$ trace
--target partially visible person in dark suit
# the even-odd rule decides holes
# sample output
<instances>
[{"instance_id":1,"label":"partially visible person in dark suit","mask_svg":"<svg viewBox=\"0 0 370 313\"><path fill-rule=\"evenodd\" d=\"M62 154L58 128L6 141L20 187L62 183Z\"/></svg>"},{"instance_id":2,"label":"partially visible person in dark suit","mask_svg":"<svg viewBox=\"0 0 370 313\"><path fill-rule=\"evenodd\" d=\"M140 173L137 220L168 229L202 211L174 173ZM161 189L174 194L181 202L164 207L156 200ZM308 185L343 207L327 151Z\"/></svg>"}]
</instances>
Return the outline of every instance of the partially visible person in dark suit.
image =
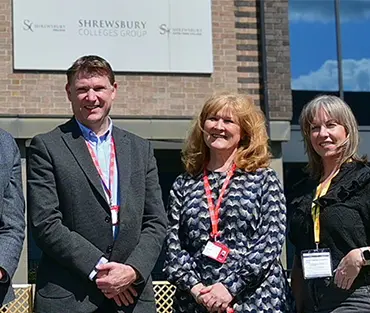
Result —
<instances>
[{"instance_id":1,"label":"partially visible person in dark suit","mask_svg":"<svg viewBox=\"0 0 370 313\"><path fill-rule=\"evenodd\" d=\"M370 169L366 158L358 156L359 135L357 122L349 106L341 98L331 95L320 95L304 106L300 116L300 124L308 159L308 166L310 177L295 186L290 204L293 211L290 223L289 237L296 249L292 273L292 288L296 299L297 313L329 313L370 312Z\"/></svg>"},{"instance_id":2,"label":"partially visible person in dark suit","mask_svg":"<svg viewBox=\"0 0 370 313\"><path fill-rule=\"evenodd\" d=\"M0 252L0 306L12 301L15 297L12 287L12 278L17 268L23 244L24 236L25 222L24 209L25 209L22 189L21 168L21 163L19 150L14 140L10 134L0 128Z\"/></svg>"},{"instance_id":3,"label":"partially visible person in dark suit","mask_svg":"<svg viewBox=\"0 0 370 313\"><path fill-rule=\"evenodd\" d=\"M109 62L98 56L83 56L74 62L67 72L66 92L74 114L72 119L48 133L36 136L32 141L30 147L28 182L28 200L31 229L36 242L43 251L37 274L35 310L39 313L82 312L102 312L107 313L120 312L155 313L155 304L151 273L160 252L165 235L166 220L153 150L149 142L114 126L109 113L118 88Z\"/></svg>"}]
</instances>

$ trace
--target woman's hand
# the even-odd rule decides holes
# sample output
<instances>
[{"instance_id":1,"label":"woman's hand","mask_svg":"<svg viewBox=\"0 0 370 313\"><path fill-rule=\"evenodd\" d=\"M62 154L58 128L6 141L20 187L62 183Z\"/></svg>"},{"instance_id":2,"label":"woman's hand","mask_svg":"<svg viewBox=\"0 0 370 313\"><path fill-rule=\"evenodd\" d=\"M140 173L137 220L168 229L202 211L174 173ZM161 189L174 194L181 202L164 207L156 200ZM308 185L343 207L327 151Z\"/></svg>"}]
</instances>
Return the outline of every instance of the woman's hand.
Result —
<instances>
[{"instance_id":1,"label":"woman's hand","mask_svg":"<svg viewBox=\"0 0 370 313\"><path fill-rule=\"evenodd\" d=\"M363 263L362 252L360 248L358 248L350 251L340 262L336 270L334 280L335 285L342 289L349 289L352 285L353 282L358 275L362 267Z\"/></svg>"},{"instance_id":2,"label":"woman's hand","mask_svg":"<svg viewBox=\"0 0 370 313\"><path fill-rule=\"evenodd\" d=\"M216 284L208 286L200 290L200 295L196 298L198 298L198 303L202 304L206 307L209 312L222 312L226 311L226 310L233 298L225 286L221 283L216 283Z\"/></svg>"}]
</instances>

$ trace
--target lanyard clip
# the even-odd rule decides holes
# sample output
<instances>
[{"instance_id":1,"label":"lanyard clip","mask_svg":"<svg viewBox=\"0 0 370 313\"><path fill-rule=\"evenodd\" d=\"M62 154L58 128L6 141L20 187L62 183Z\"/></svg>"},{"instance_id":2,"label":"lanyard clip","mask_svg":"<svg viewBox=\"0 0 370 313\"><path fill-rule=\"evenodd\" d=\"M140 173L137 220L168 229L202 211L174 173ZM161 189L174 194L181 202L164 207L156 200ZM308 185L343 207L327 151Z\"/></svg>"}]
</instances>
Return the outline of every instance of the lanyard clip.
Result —
<instances>
[{"instance_id":1,"label":"lanyard clip","mask_svg":"<svg viewBox=\"0 0 370 313\"><path fill-rule=\"evenodd\" d=\"M219 238L220 236L220 231L219 231L215 233L211 233L210 236L213 241L216 241L218 236Z\"/></svg>"}]
</instances>

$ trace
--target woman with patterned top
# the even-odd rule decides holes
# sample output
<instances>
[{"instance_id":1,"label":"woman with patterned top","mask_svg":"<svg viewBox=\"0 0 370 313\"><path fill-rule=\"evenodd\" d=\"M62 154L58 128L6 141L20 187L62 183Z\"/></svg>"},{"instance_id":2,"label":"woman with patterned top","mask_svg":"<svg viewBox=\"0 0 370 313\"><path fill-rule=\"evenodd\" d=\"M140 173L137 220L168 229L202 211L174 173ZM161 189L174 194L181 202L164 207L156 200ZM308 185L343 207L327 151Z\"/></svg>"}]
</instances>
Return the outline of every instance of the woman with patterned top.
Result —
<instances>
[{"instance_id":1,"label":"woman with patterned top","mask_svg":"<svg viewBox=\"0 0 370 313\"><path fill-rule=\"evenodd\" d=\"M213 96L207 101L192 128L182 154L186 172L178 177L174 183L169 197L169 227L167 233L165 271L169 281L177 287L174 302L174 312L290 312L289 287L279 258L285 239L286 215L285 200L279 180L273 170L269 168L270 156L264 116L261 111L250 98L242 95L219 94Z\"/></svg>"},{"instance_id":2,"label":"woman with patterned top","mask_svg":"<svg viewBox=\"0 0 370 313\"><path fill-rule=\"evenodd\" d=\"M303 108L300 118L301 129L309 161L308 166L312 177L295 186L295 196L291 204L293 211L291 220L289 238L297 248L292 271L292 286L296 301L298 313L320 312L318 313L370 312L370 265L370 221L370 170L365 159L358 156L359 134L356 120L349 106L337 96L323 95L314 99Z\"/></svg>"}]
</instances>

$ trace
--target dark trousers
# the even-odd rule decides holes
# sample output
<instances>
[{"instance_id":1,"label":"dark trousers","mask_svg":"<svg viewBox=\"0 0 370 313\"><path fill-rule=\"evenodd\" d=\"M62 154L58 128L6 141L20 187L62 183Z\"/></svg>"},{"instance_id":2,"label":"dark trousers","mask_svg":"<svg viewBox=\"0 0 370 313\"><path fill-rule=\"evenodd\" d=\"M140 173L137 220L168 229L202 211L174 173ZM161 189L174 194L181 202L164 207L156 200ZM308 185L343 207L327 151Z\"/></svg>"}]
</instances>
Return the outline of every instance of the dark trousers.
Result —
<instances>
[{"instance_id":1,"label":"dark trousers","mask_svg":"<svg viewBox=\"0 0 370 313\"><path fill-rule=\"evenodd\" d=\"M332 281L329 283L322 280L318 280L316 281L312 281L306 284L307 290L304 306L304 313L350 313L370 313L370 285L361 285L349 290L344 290L336 287Z\"/></svg>"},{"instance_id":2,"label":"dark trousers","mask_svg":"<svg viewBox=\"0 0 370 313\"><path fill-rule=\"evenodd\" d=\"M355 290L353 294L343 302L341 303L340 307L339 307L332 311L332 313L339 313L356 312L360 313L370 312L370 286L363 286L356 290Z\"/></svg>"}]
</instances>

